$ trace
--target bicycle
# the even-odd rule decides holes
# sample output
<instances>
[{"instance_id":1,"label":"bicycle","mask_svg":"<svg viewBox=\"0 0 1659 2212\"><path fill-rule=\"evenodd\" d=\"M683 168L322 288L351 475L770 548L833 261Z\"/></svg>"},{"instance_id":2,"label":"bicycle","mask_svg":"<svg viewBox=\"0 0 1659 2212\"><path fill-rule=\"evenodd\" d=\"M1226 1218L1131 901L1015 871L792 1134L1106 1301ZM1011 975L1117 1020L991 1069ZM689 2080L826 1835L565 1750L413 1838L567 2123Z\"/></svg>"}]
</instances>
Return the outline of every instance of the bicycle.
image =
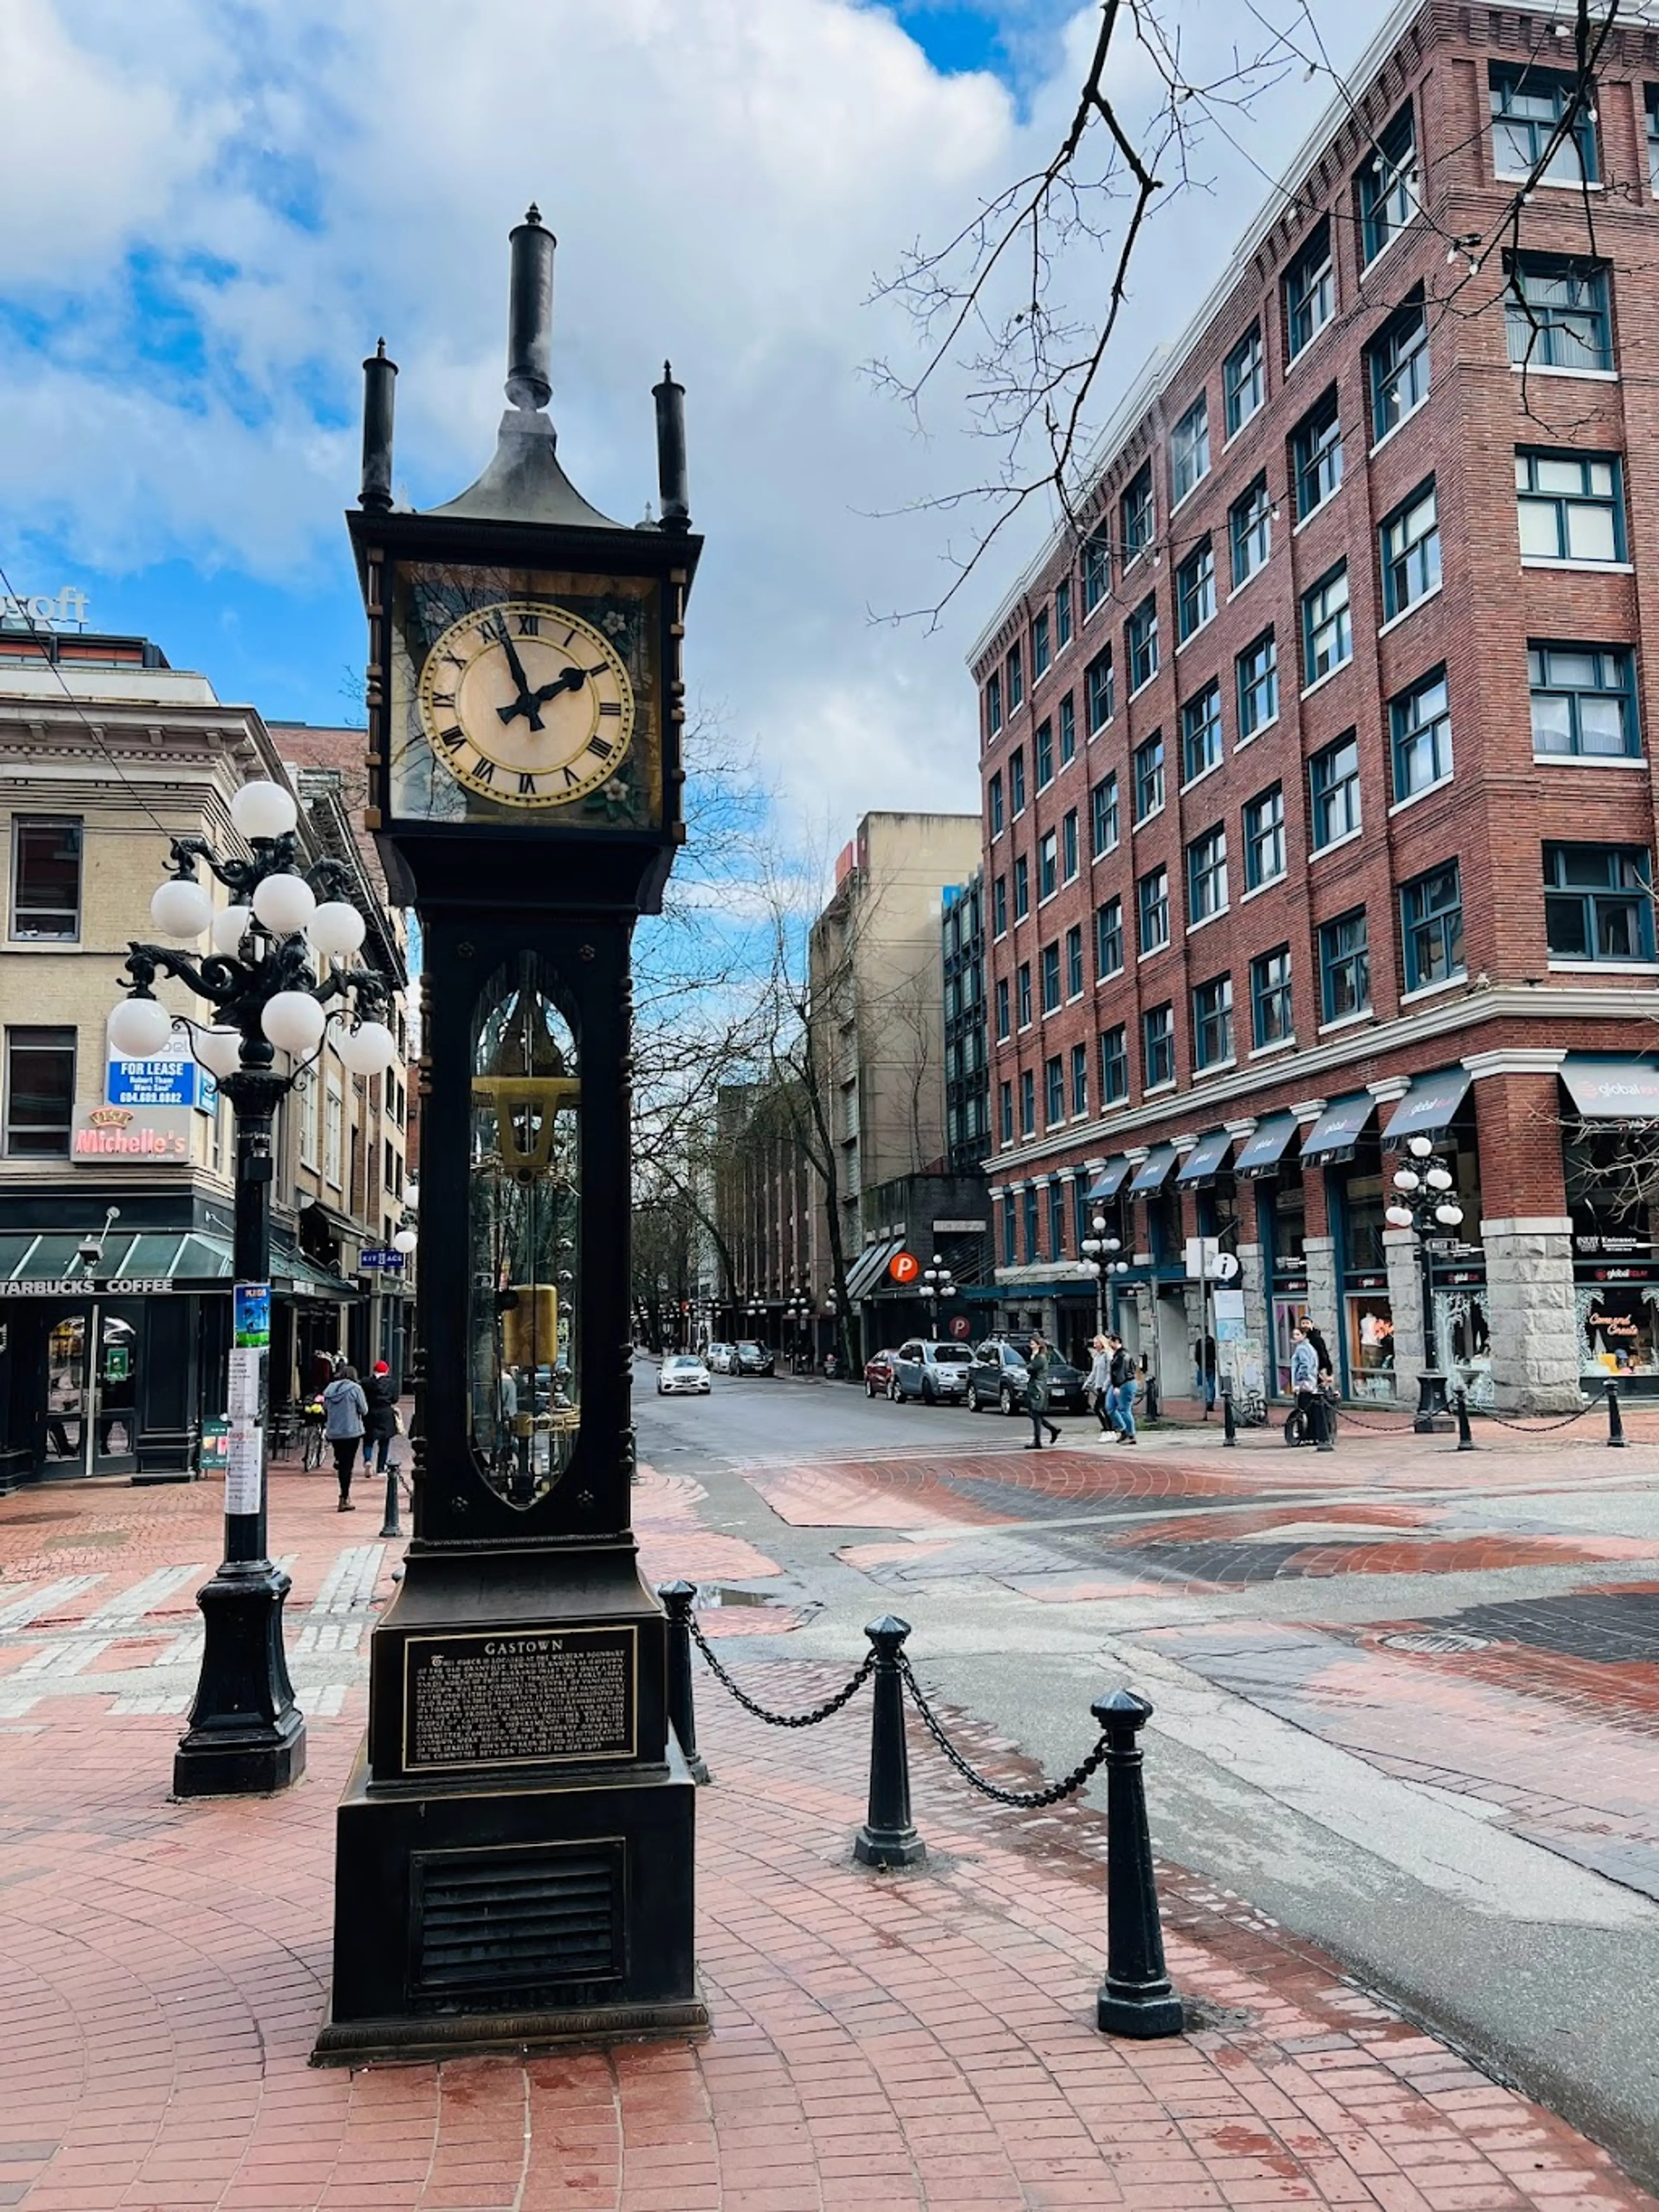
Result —
<instances>
[{"instance_id":1,"label":"bicycle","mask_svg":"<svg viewBox=\"0 0 1659 2212\"><path fill-rule=\"evenodd\" d=\"M302 1410L301 1467L305 1472L315 1471L320 1467L323 1460L325 1438L324 1430L325 1416L321 1402L306 1404Z\"/></svg>"}]
</instances>

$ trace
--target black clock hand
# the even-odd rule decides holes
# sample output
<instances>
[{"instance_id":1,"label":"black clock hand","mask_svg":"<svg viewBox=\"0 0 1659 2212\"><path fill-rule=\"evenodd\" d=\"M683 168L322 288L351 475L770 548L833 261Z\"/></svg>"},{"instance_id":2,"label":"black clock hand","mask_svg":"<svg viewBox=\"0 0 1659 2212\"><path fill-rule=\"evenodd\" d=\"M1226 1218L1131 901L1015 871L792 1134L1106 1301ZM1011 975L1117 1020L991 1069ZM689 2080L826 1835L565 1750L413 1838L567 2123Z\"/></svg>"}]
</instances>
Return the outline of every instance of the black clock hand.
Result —
<instances>
[{"instance_id":1,"label":"black clock hand","mask_svg":"<svg viewBox=\"0 0 1659 2212\"><path fill-rule=\"evenodd\" d=\"M504 628L500 637L518 693L517 700L509 707L497 709L498 716L505 724L521 714L526 715L532 730L538 731L544 727L538 708L538 696L532 692L512 639Z\"/></svg>"},{"instance_id":2,"label":"black clock hand","mask_svg":"<svg viewBox=\"0 0 1659 2212\"><path fill-rule=\"evenodd\" d=\"M580 689L588 672L574 666L568 666L557 678L538 688L531 696L536 704L541 704L568 690L574 690Z\"/></svg>"}]
</instances>

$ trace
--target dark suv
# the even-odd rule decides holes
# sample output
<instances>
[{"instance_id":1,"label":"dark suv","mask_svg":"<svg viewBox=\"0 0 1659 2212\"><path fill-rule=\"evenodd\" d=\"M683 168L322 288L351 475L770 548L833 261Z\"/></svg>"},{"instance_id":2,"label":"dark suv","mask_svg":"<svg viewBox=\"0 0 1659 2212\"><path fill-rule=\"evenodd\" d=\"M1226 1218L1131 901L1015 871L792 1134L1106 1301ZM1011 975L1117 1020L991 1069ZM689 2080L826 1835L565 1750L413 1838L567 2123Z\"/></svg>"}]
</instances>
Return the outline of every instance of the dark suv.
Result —
<instances>
[{"instance_id":1,"label":"dark suv","mask_svg":"<svg viewBox=\"0 0 1659 2212\"><path fill-rule=\"evenodd\" d=\"M771 1376L775 1370L775 1355L769 1348L755 1341L738 1341L735 1347L732 1371L738 1375Z\"/></svg>"},{"instance_id":2,"label":"dark suv","mask_svg":"<svg viewBox=\"0 0 1659 2212\"><path fill-rule=\"evenodd\" d=\"M969 1407L975 1411L997 1405L1006 1415L1025 1411L1026 1340L999 1338L984 1340L975 1350L967 1372ZM1049 1411L1081 1411L1085 1406L1086 1377L1081 1370L1056 1356L1051 1357L1048 1370Z\"/></svg>"}]
</instances>

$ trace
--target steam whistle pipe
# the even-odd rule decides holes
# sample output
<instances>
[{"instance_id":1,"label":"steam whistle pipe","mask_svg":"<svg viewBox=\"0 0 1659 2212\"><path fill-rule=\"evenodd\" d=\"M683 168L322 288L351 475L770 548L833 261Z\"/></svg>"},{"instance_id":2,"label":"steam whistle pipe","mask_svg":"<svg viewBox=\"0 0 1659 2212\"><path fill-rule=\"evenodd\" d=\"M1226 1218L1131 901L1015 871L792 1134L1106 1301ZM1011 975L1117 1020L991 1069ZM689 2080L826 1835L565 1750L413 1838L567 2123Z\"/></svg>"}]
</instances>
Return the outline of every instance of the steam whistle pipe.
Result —
<instances>
[{"instance_id":1,"label":"steam whistle pipe","mask_svg":"<svg viewBox=\"0 0 1659 2212\"><path fill-rule=\"evenodd\" d=\"M665 362L663 380L653 388L657 427L659 493L659 519L662 528L672 532L684 532L690 528L688 480L684 415L684 387L673 380L671 363Z\"/></svg>"},{"instance_id":2,"label":"steam whistle pipe","mask_svg":"<svg viewBox=\"0 0 1659 2212\"><path fill-rule=\"evenodd\" d=\"M555 236L541 224L538 210L532 202L523 222L511 232L509 335L506 393L515 408L544 408L551 396L550 364Z\"/></svg>"},{"instance_id":3,"label":"steam whistle pipe","mask_svg":"<svg viewBox=\"0 0 1659 2212\"><path fill-rule=\"evenodd\" d=\"M385 512L392 506L392 453L396 364L386 356L385 339L379 339L375 354L364 361L364 403L360 506L366 510Z\"/></svg>"}]
</instances>

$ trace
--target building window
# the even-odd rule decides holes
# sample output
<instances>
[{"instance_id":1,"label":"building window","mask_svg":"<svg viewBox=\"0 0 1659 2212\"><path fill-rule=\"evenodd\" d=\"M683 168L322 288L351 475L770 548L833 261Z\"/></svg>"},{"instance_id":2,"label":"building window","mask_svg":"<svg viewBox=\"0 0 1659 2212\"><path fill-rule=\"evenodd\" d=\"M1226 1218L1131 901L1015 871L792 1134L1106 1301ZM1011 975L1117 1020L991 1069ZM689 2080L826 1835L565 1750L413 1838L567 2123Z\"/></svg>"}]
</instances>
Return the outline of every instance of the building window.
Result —
<instances>
[{"instance_id":1,"label":"building window","mask_svg":"<svg viewBox=\"0 0 1659 2212\"><path fill-rule=\"evenodd\" d=\"M1279 712L1275 634L1269 629L1237 656L1236 666L1238 707L1238 742L1246 742L1274 720Z\"/></svg>"},{"instance_id":2,"label":"building window","mask_svg":"<svg viewBox=\"0 0 1659 2212\"><path fill-rule=\"evenodd\" d=\"M1042 791L1053 779L1054 769L1052 721L1046 718L1036 730L1033 742L1033 764L1036 789Z\"/></svg>"},{"instance_id":3,"label":"building window","mask_svg":"<svg viewBox=\"0 0 1659 2212\"><path fill-rule=\"evenodd\" d=\"M1141 823L1162 808L1164 803L1164 745L1161 732L1155 732L1136 747L1133 758L1134 781L1134 820Z\"/></svg>"},{"instance_id":4,"label":"building window","mask_svg":"<svg viewBox=\"0 0 1659 2212\"><path fill-rule=\"evenodd\" d=\"M1126 1100L1128 1095L1128 1066L1126 1030L1124 1024L1117 1024L1100 1035L1102 1108Z\"/></svg>"},{"instance_id":5,"label":"building window","mask_svg":"<svg viewBox=\"0 0 1659 2212\"><path fill-rule=\"evenodd\" d=\"M1357 737L1351 731L1312 756L1309 765L1312 806L1312 843L1316 851L1359 830L1361 817Z\"/></svg>"},{"instance_id":6,"label":"building window","mask_svg":"<svg viewBox=\"0 0 1659 2212\"><path fill-rule=\"evenodd\" d=\"M1225 828L1218 823L1188 844L1186 854L1188 921L1194 925L1224 912L1229 904Z\"/></svg>"},{"instance_id":7,"label":"building window","mask_svg":"<svg viewBox=\"0 0 1659 2212\"><path fill-rule=\"evenodd\" d=\"M1172 1002L1149 1010L1143 1015L1143 1088L1147 1090L1175 1081L1176 1077L1174 1013Z\"/></svg>"},{"instance_id":8,"label":"building window","mask_svg":"<svg viewBox=\"0 0 1659 2212\"><path fill-rule=\"evenodd\" d=\"M319 1127L322 1085L313 1069L298 1094L297 1103L299 1160L301 1166L315 1170L319 1164Z\"/></svg>"},{"instance_id":9,"label":"building window","mask_svg":"<svg viewBox=\"0 0 1659 2212\"><path fill-rule=\"evenodd\" d=\"M1062 1056L1056 1054L1046 1059L1044 1074L1045 1126L1051 1127L1065 1119L1065 1069Z\"/></svg>"},{"instance_id":10,"label":"building window","mask_svg":"<svg viewBox=\"0 0 1659 2212\"><path fill-rule=\"evenodd\" d=\"M1051 660L1049 615L1045 608L1035 615L1032 626L1032 674L1034 685L1047 672Z\"/></svg>"},{"instance_id":11,"label":"building window","mask_svg":"<svg viewBox=\"0 0 1659 2212\"><path fill-rule=\"evenodd\" d=\"M1085 544L1082 563L1083 607L1085 618L1093 613L1109 594L1110 578L1110 556L1108 533L1103 524L1095 529Z\"/></svg>"},{"instance_id":12,"label":"building window","mask_svg":"<svg viewBox=\"0 0 1659 2212\"><path fill-rule=\"evenodd\" d=\"M1003 1264L1011 1267L1017 1263L1017 1224L1014 1200L1011 1195L1004 1197L1001 1206ZM1012 1142L1012 1103L1010 1103L1010 1127L1006 1141Z\"/></svg>"},{"instance_id":13,"label":"building window","mask_svg":"<svg viewBox=\"0 0 1659 2212\"><path fill-rule=\"evenodd\" d=\"M1448 682L1444 667L1431 672L1389 703L1394 799L1397 803L1450 777L1452 761Z\"/></svg>"},{"instance_id":14,"label":"building window","mask_svg":"<svg viewBox=\"0 0 1659 2212\"><path fill-rule=\"evenodd\" d=\"M1418 208L1418 175L1413 114L1409 105L1381 133L1369 161L1359 171L1358 180L1362 258L1368 265L1411 220Z\"/></svg>"},{"instance_id":15,"label":"building window","mask_svg":"<svg viewBox=\"0 0 1659 2212\"><path fill-rule=\"evenodd\" d=\"M1232 586L1236 589L1266 564L1271 551L1272 504L1265 474L1259 476L1229 510L1229 536L1231 547Z\"/></svg>"},{"instance_id":16,"label":"building window","mask_svg":"<svg viewBox=\"0 0 1659 2212\"><path fill-rule=\"evenodd\" d=\"M1366 911L1361 907L1322 927L1319 935L1323 1018L1328 1023L1370 1010L1370 1000Z\"/></svg>"},{"instance_id":17,"label":"building window","mask_svg":"<svg viewBox=\"0 0 1659 2212\"><path fill-rule=\"evenodd\" d=\"M1218 684L1213 681L1181 709L1183 779L1188 783L1220 764L1224 754Z\"/></svg>"},{"instance_id":18,"label":"building window","mask_svg":"<svg viewBox=\"0 0 1659 2212\"><path fill-rule=\"evenodd\" d=\"M1322 218L1305 245L1292 261L1285 275L1284 289L1288 355L1293 360L1332 319L1335 310L1335 281L1328 221Z\"/></svg>"},{"instance_id":19,"label":"building window","mask_svg":"<svg viewBox=\"0 0 1659 2212\"><path fill-rule=\"evenodd\" d=\"M1074 999L1081 995L1085 987L1085 969L1082 927L1080 924L1073 924L1067 930L1066 942L1066 991L1068 999Z\"/></svg>"},{"instance_id":20,"label":"building window","mask_svg":"<svg viewBox=\"0 0 1659 2212\"><path fill-rule=\"evenodd\" d=\"M1643 848L1583 844L1546 844L1543 848L1547 944L1550 955L1561 958L1611 963L1652 961L1655 953L1649 854Z\"/></svg>"},{"instance_id":21,"label":"building window","mask_svg":"<svg viewBox=\"0 0 1659 2212\"><path fill-rule=\"evenodd\" d=\"M1614 366L1606 269L1597 264L1533 254L1508 257L1509 283L1504 296L1508 353L1511 362L1577 371L1611 371Z\"/></svg>"},{"instance_id":22,"label":"building window","mask_svg":"<svg viewBox=\"0 0 1659 2212\"><path fill-rule=\"evenodd\" d=\"M74 941L79 936L82 828L79 818L13 816L10 935L15 940Z\"/></svg>"},{"instance_id":23,"label":"building window","mask_svg":"<svg viewBox=\"0 0 1659 2212\"><path fill-rule=\"evenodd\" d=\"M1222 975L1198 986L1193 994L1193 1036L1194 1068L1207 1069L1232 1061L1234 1055L1232 987L1231 975Z\"/></svg>"},{"instance_id":24,"label":"building window","mask_svg":"<svg viewBox=\"0 0 1659 2212\"><path fill-rule=\"evenodd\" d=\"M1131 693L1139 690L1156 674L1158 665L1158 615L1155 594L1149 594L1130 617L1126 626L1126 647Z\"/></svg>"},{"instance_id":25,"label":"building window","mask_svg":"<svg viewBox=\"0 0 1659 2212\"><path fill-rule=\"evenodd\" d=\"M1011 1036L1011 995L1009 981L1006 976L996 979L994 988L995 1001L996 1034L999 1041L1006 1041Z\"/></svg>"},{"instance_id":26,"label":"building window","mask_svg":"<svg viewBox=\"0 0 1659 2212\"><path fill-rule=\"evenodd\" d=\"M1011 811L1012 817L1017 818L1024 812L1026 804L1025 763L1023 746L1015 750L1010 757L1008 764Z\"/></svg>"},{"instance_id":27,"label":"building window","mask_svg":"<svg viewBox=\"0 0 1659 2212\"><path fill-rule=\"evenodd\" d=\"M1465 972L1460 871L1455 860L1403 884L1401 894L1405 975L1407 990L1414 990L1462 976Z\"/></svg>"},{"instance_id":28,"label":"building window","mask_svg":"<svg viewBox=\"0 0 1659 2212\"><path fill-rule=\"evenodd\" d=\"M1053 1260L1063 1257L1065 1243L1066 1187L1057 1177L1048 1186L1048 1200L1049 1255Z\"/></svg>"},{"instance_id":29,"label":"building window","mask_svg":"<svg viewBox=\"0 0 1659 2212\"><path fill-rule=\"evenodd\" d=\"M1285 804L1282 785L1276 783L1245 804L1243 813L1246 888L1252 890L1285 874L1286 866Z\"/></svg>"},{"instance_id":30,"label":"building window","mask_svg":"<svg viewBox=\"0 0 1659 2212\"><path fill-rule=\"evenodd\" d=\"M993 880L993 937L1000 938L1006 933L1008 926L1006 878L1000 875Z\"/></svg>"},{"instance_id":31,"label":"building window","mask_svg":"<svg viewBox=\"0 0 1659 2212\"><path fill-rule=\"evenodd\" d=\"M1003 719L1001 683L1000 673L994 672L987 679L985 694L988 734L993 738L1000 731Z\"/></svg>"},{"instance_id":32,"label":"building window","mask_svg":"<svg viewBox=\"0 0 1659 2212\"><path fill-rule=\"evenodd\" d=\"M1627 648L1532 644L1528 650L1534 751L1538 757L1638 757L1640 752L1632 656Z\"/></svg>"},{"instance_id":33,"label":"building window","mask_svg":"<svg viewBox=\"0 0 1659 2212\"><path fill-rule=\"evenodd\" d=\"M1076 809L1068 809L1061 821L1061 863L1063 881L1069 883L1076 878L1079 870L1078 816Z\"/></svg>"},{"instance_id":34,"label":"building window","mask_svg":"<svg viewBox=\"0 0 1659 2212\"><path fill-rule=\"evenodd\" d=\"M1017 642L1010 650L1006 657L1006 665L1008 710L1011 714L1022 705L1024 693L1021 649Z\"/></svg>"},{"instance_id":35,"label":"building window","mask_svg":"<svg viewBox=\"0 0 1659 2212\"><path fill-rule=\"evenodd\" d=\"M1183 642L1213 617L1216 611L1216 589L1213 550L1207 536L1183 561L1176 574L1177 638Z\"/></svg>"},{"instance_id":36,"label":"building window","mask_svg":"<svg viewBox=\"0 0 1659 2212\"><path fill-rule=\"evenodd\" d=\"M1033 1185L1026 1188L1023 1194L1024 1258L1028 1265L1036 1263L1039 1256L1038 1223L1039 1200L1036 1188Z\"/></svg>"},{"instance_id":37,"label":"building window","mask_svg":"<svg viewBox=\"0 0 1659 2212\"><path fill-rule=\"evenodd\" d=\"M1124 568L1127 567L1151 546L1154 528L1155 515L1151 462L1146 463L1120 498L1121 540Z\"/></svg>"},{"instance_id":38,"label":"building window","mask_svg":"<svg viewBox=\"0 0 1659 2212\"><path fill-rule=\"evenodd\" d=\"M1057 940L1042 947L1041 952L1041 988L1042 1013L1046 1017L1058 1011L1061 999L1060 977L1060 948Z\"/></svg>"},{"instance_id":39,"label":"building window","mask_svg":"<svg viewBox=\"0 0 1659 2212\"><path fill-rule=\"evenodd\" d=\"M325 1102L324 1176L329 1186L343 1188L343 1099L340 1091L331 1078L327 1085Z\"/></svg>"},{"instance_id":40,"label":"building window","mask_svg":"<svg viewBox=\"0 0 1659 2212\"><path fill-rule=\"evenodd\" d=\"M5 1030L4 1150L8 1158L66 1158L70 1152L76 1092L76 1030L71 1027L17 1026Z\"/></svg>"},{"instance_id":41,"label":"building window","mask_svg":"<svg viewBox=\"0 0 1659 2212\"><path fill-rule=\"evenodd\" d=\"M1004 790L1001 771L998 771L991 777L988 787L991 835L994 838L1001 835L1006 826Z\"/></svg>"},{"instance_id":42,"label":"building window","mask_svg":"<svg viewBox=\"0 0 1659 2212\"><path fill-rule=\"evenodd\" d=\"M1435 483L1431 478L1379 526L1379 539L1383 604L1385 620L1400 616L1437 589L1441 580L1441 554Z\"/></svg>"},{"instance_id":43,"label":"building window","mask_svg":"<svg viewBox=\"0 0 1659 2212\"><path fill-rule=\"evenodd\" d=\"M1118 777L1113 770L1093 785L1091 795L1091 847L1093 856L1097 859L1115 849L1120 842L1120 816Z\"/></svg>"},{"instance_id":44,"label":"building window","mask_svg":"<svg viewBox=\"0 0 1659 2212\"><path fill-rule=\"evenodd\" d=\"M1250 968L1253 1044L1258 1050L1293 1040L1290 950L1286 945L1253 958Z\"/></svg>"},{"instance_id":45,"label":"building window","mask_svg":"<svg viewBox=\"0 0 1659 2212\"><path fill-rule=\"evenodd\" d=\"M1373 442L1380 442L1425 403L1431 386L1425 308L1419 296L1407 302L1389 319L1366 351Z\"/></svg>"},{"instance_id":46,"label":"building window","mask_svg":"<svg viewBox=\"0 0 1659 2212\"><path fill-rule=\"evenodd\" d=\"M1016 857L1013 866L1014 898L1014 918L1016 922L1024 920L1030 913L1030 881L1029 863L1025 855Z\"/></svg>"},{"instance_id":47,"label":"building window","mask_svg":"<svg viewBox=\"0 0 1659 2212\"><path fill-rule=\"evenodd\" d=\"M1114 666L1111 650L1108 646L1089 663L1085 672L1085 698L1088 731L1091 739L1109 722L1115 709Z\"/></svg>"},{"instance_id":48,"label":"building window","mask_svg":"<svg viewBox=\"0 0 1659 2212\"><path fill-rule=\"evenodd\" d=\"M1328 572L1303 597L1303 618L1305 684L1310 686L1346 664L1352 658L1352 646L1348 580L1345 562Z\"/></svg>"},{"instance_id":49,"label":"building window","mask_svg":"<svg viewBox=\"0 0 1659 2212\"><path fill-rule=\"evenodd\" d=\"M1031 974L1030 962L1018 963L1016 972L1017 1016L1019 1027L1023 1029L1030 1025L1033 1018Z\"/></svg>"},{"instance_id":50,"label":"building window","mask_svg":"<svg viewBox=\"0 0 1659 2212\"><path fill-rule=\"evenodd\" d=\"M1036 1132L1036 1112L1035 1076L1032 1070L1025 1069L1020 1073L1020 1116L1022 1134L1029 1137Z\"/></svg>"},{"instance_id":51,"label":"building window","mask_svg":"<svg viewBox=\"0 0 1659 2212\"><path fill-rule=\"evenodd\" d=\"M999 1083L999 1125L1000 1141L1004 1144L1012 1144L1014 1139L1014 1115L1012 1081L1005 1080ZM1007 1210L1005 1206L1005 1218L1008 1218Z\"/></svg>"},{"instance_id":52,"label":"building window","mask_svg":"<svg viewBox=\"0 0 1659 2212\"><path fill-rule=\"evenodd\" d=\"M1038 860L1039 902L1053 896L1058 886L1058 841L1056 832L1051 830L1042 834L1038 845Z\"/></svg>"},{"instance_id":53,"label":"building window","mask_svg":"<svg viewBox=\"0 0 1659 2212\"><path fill-rule=\"evenodd\" d=\"M1124 965L1124 945L1121 897L1114 896L1098 907L1096 912L1096 969L1097 980L1120 972Z\"/></svg>"},{"instance_id":54,"label":"building window","mask_svg":"<svg viewBox=\"0 0 1659 2212\"><path fill-rule=\"evenodd\" d=\"M1333 385L1297 428L1291 440L1297 519L1305 520L1336 492L1342 480L1343 452L1337 388Z\"/></svg>"},{"instance_id":55,"label":"building window","mask_svg":"<svg viewBox=\"0 0 1659 2212\"><path fill-rule=\"evenodd\" d=\"M1599 180L1593 91L1579 93L1574 76L1528 64L1519 67L1495 64L1488 65L1495 177L1509 180L1545 181L1577 185ZM1562 127L1571 112L1572 120L1564 132Z\"/></svg>"},{"instance_id":56,"label":"building window","mask_svg":"<svg viewBox=\"0 0 1659 2212\"><path fill-rule=\"evenodd\" d=\"M1139 878L1137 888L1139 920L1138 949L1142 957L1169 946L1170 940L1170 915L1168 869L1161 866L1152 870Z\"/></svg>"},{"instance_id":57,"label":"building window","mask_svg":"<svg viewBox=\"0 0 1659 2212\"><path fill-rule=\"evenodd\" d=\"M1071 1110L1073 1116L1083 1116L1088 1111L1088 1054L1086 1044L1079 1042L1071 1048Z\"/></svg>"},{"instance_id":58,"label":"building window","mask_svg":"<svg viewBox=\"0 0 1659 2212\"><path fill-rule=\"evenodd\" d=\"M1060 759L1062 768L1070 763L1075 756L1075 716L1073 694L1069 690L1059 702L1057 712L1060 746Z\"/></svg>"},{"instance_id":59,"label":"building window","mask_svg":"<svg viewBox=\"0 0 1659 2212\"><path fill-rule=\"evenodd\" d=\"M1645 88L1644 105L1645 108L1647 154L1650 189L1659 197L1659 88L1650 85Z\"/></svg>"},{"instance_id":60,"label":"building window","mask_svg":"<svg viewBox=\"0 0 1659 2212\"><path fill-rule=\"evenodd\" d=\"M1054 630L1057 651L1063 649L1069 644L1072 635L1072 597L1070 582L1066 579L1057 585L1054 595Z\"/></svg>"},{"instance_id":61,"label":"building window","mask_svg":"<svg viewBox=\"0 0 1659 2212\"><path fill-rule=\"evenodd\" d=\"M1206 396L1201 394L1175 426L1171 440L1173 501L1178 504L1207 474L1211 466Z\"/></svg>"},{"instance_id":62,"label":"building window","mask_svg":"<svg viewBox=\"0 0 1659 2212\"><path fill-rule=\"evenodd\" d=\"M1525 559L1607 562L1620 562L1626 558L1620 466L1618 456L1561 453L1522 449L1515 456L1521 553Z\"/></svg>"},{"instance_id":63,"label":"building window","mask_svg":"<svg viewBox=\"0 0 1659 2212\"><path fill-rule=\"evenodd\" d=\"M1260 324L1254 324L1223 362L1223 378L1226 434L1231 439L1260 408L1265 398L1265 360Z\"/></svg>"}]
</instances>

